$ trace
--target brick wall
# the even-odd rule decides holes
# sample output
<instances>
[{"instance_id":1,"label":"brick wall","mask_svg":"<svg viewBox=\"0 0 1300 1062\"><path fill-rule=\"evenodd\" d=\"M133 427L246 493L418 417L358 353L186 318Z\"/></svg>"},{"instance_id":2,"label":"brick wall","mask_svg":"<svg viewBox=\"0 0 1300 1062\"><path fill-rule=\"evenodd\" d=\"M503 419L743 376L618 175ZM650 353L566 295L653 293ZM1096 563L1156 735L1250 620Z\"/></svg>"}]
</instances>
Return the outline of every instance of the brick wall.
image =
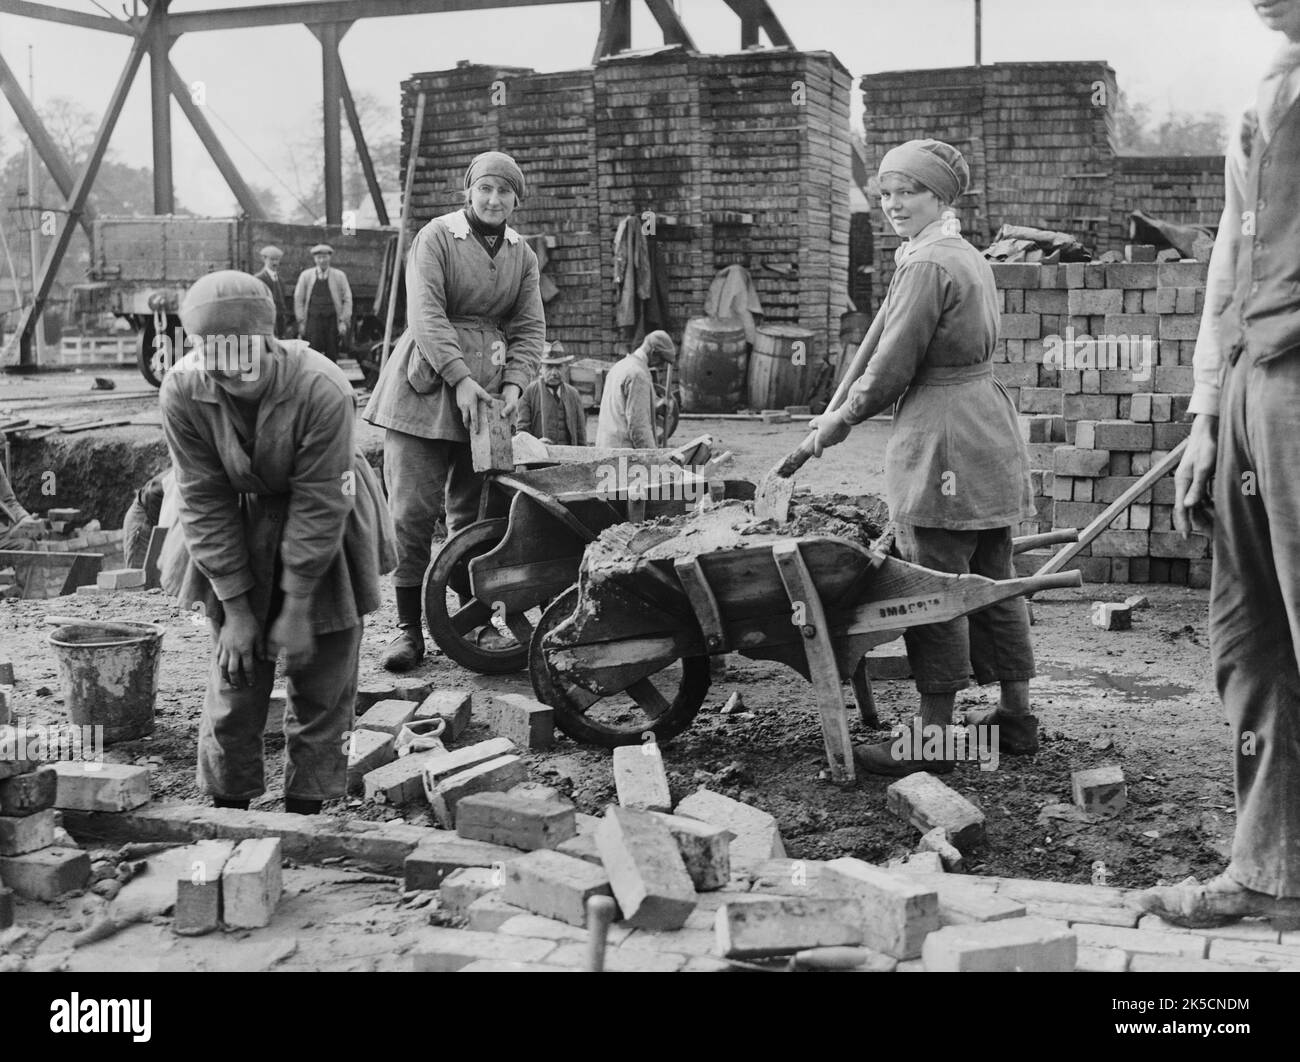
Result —
<instances>
[{"instance_id":1,"label":"brick wall","mask_svg":"<svg viewBox=\"0 0 1300 1062\"><path fill-rule=\"evenodd\" d=\"M1029 451L1038 516L1019 533L1085 526L1189 433L1185 415L1193 384L1192 356L1203 306L1206 264L1194 262L1153 264L993 265L1002 307L1002 332L994 355L994 372L1016 401ZM1078 557L1077 564L1089 582L1168 582L1205 587L1209 578L1209 542L1200 535L1185 543L1172 531L1173 476L1169 476L1119 518ZM1025 556L1026 566L1035 567L1046 557Z\"/></svg>"}]
</instances>

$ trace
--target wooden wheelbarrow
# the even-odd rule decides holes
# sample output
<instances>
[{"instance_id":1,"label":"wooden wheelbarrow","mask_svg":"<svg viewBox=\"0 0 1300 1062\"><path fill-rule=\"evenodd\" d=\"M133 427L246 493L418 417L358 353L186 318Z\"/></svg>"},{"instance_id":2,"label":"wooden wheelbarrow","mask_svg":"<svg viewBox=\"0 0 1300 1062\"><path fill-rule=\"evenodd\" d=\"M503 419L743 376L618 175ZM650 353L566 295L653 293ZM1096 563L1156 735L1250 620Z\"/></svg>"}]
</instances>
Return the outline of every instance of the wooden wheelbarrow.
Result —
<instances>
[{"instance_id":1,"label":"wooden wheelbarrow","mask_svg":"<svg viewBox=\"0 0 1300 1062\"><path fill-rule=\"evenodd\" d=\"M518 671L525 666L534 622L541 609L576 581L584 550L604 530L619 523L679 515L710 489L702 467L711 454L707 435L675 451L614 451L599 459L507 472L490 472L485 478L478 520L447 540L434 557L425 575L423 591L426 621L430 634L445 655L465 667L485 674ZM585 448L562 447L567 460Z\"/></svg>"},{"instance_id":2,"label":"wooden wheelbarrow","mask_svg":"<svg viewBox=\"0 0 1300 1062\"><path fill-rule=\"evenodd\" d=\"M943 574L836 537L789 538L738 531L720 519L710 528L614 528L588 549L577 583L548 606L534 632L529 658L530 676L537 696L555 709L557 727L576 740L605 746L638 743L647 730L663 741L685 730L701 706L709 686L709 655L728 652L785 663L814 684L832 780L851 783L854 773L842 682L852 681L861 711L875 713L862 661L867 649L898 637L906 627L951 620L1012 597L1051 588L1082 585L1079 571L996 581L977 576Z\"/></svg>"}]
</instances>

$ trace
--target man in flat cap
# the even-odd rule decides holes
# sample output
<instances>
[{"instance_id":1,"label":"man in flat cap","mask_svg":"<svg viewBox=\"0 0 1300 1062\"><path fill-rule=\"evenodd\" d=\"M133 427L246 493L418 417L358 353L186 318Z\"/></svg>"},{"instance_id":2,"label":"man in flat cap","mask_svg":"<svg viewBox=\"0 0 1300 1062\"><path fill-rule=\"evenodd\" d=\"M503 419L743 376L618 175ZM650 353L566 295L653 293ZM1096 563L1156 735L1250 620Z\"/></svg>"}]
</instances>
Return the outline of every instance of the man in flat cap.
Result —
<instances>
[{"instance_id":1,"label":"man in flat cap","mask_svg":"<svg viewBox=\"0 0 1300 1062\"><path fill-rule=\"evenodd\" d=\"M677 353L674 341L665 331L657 330L648 334L639 346L614 366L606 377L599 416L596 443L600 447L625 448L653 448L657 446L655 427L655 394L651 369L661 364L676 362Z\"/></svg>"},{"instance_id":2,"label":"man in flat cap","mask_svg":"<svg viewBox=\"0 0 1300 1062\"><path fill-rule=\"evenodd\" d=\"M522 393L516 413L516 430L529 432L544 442L560 445L586 446L586 417L581 398L576 388L565 381L563 366L572 361L574 356L565 354L562 345L558 342L545 344L539 364L539 375Z\"/></svg>"},{"instance_id":3,"label":"man in flat cap","mask_svg":"<svg viewBox=\"0 0 1300 1062\"><path fill-rule=\"evenodd\" d=\"M346 337L352 316L352 293L346 276L342 271L331 266L333 247L322 242L312 248L311 252L315 265L300 273L295 290L295 310L301 336L312 347L337 362L340 352L340 340Z\"/></svg>"},{"instance_id":4,"label":"man in flat cap","mask_svg":"<svg viewBox=\"0 0 1300 1062\"><path fill-rule=\"evenodd\" d=\"M270 291L276 308L275 331L275 338L290 338L290 330L292 323L287 301L279 272L283 254L281 249L273 245L267 245L258 252L264 267L254 275L266 285Z\"/></svg>"}]
</instances>

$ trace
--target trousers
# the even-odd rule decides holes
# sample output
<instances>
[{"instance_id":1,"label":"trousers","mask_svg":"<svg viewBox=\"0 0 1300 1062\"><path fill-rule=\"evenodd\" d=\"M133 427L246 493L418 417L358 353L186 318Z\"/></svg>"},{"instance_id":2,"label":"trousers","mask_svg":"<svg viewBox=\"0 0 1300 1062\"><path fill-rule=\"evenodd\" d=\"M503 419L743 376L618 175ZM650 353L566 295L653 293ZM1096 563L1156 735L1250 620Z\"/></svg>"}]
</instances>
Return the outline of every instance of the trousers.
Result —
<instances>
[{"instance_id":1,"label":"trousers","mask_svg":"<svg viewBox=\"0 0 1300 1062\"><path fill-rule=\"evenodd\" d=\"M398 562L394 574L394 585L400 587L421 586L432 555L432 542L438 520L444 517L449 536L477 520L484 476L473 470L470 443L447 440L428 439L389 429L384 439L384 479L395 530Z\"/></svg>"},{"instance_id":2,"label":"trousers","mask_svg":"<svg viewBox=\"0 0 1300 1062\"><path fill-rule=\"evenodd\" d=\"M966 688L973 673L978 683L1027 680L1036 674L1024 597L1014 597L974 613L945 622L908 628L903 632L909 663L920 694L944 694ZM997 580L1015 577L1010 527L962 531L898 523L894 543L901 559L941 572L956 574L974 574Z\"/></svg>"},{"instance_id":3,"label":"trousers","mask_svg":"<svg viewBox=\"0 0 1300 1062\"><path fill-rule=\"evenodd\" d=\"M316 650L307 666L286 674L287 704L284 721L287 754L284 775L285 797L323 801L345 795L347 756L344 738L352 726L358 680L359 652L363 623L337 632L316 636ZM218 628L213 624L213 647L198 743L198 782L204 793L229 799L252 799L265 793L263 737L275 675L275 661L257 660L253 686L236 690L222 680L215 651Z\"/></svg>"},{"instance_id":4,"label":"trousers","mask_svg":"<svg viewBox=\"0 0 1300 1062\"><path fill-rule=\"evenodd\" d=\"M1217 687L1233 736L1237 822L1228 874L1247 888L1277 896L1300 897L1300 605L1300 491L1294 478L1300 466L1300 355L1292 354L1261 362L1244 355L1227 369L1222 391L1214 490L1215 532L1209 618L1211 650Z\"/></svg>"}]
</instances>

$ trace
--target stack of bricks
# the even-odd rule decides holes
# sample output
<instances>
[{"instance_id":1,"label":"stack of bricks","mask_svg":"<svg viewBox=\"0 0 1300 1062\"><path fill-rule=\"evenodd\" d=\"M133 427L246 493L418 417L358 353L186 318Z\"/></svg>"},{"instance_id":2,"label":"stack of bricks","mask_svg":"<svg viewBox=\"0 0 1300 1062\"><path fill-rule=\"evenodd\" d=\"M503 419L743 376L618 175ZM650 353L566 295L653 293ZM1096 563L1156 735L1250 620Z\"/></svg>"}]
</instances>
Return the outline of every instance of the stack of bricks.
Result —
<instances>
[{"instance_id":1,"label":"stack of bricks","mask_svg":"<svg viewBox=\"0 0 1300 1062\"><path fill-rule=\"evenodd\" d=\"M1032 470L1038 516L1017 529L1020 534L1087 525L1188 434L1187 411L1193 384L1192 360L1203 307L1206 264L1194 262L992 266L1003 316L992 369L1018 406ZM1079 555L1076 562L1088 582L1166 582L1202 586L1209 582L1208 542L1198 535L1185 542L1172 529L1173 481L1167 476Z\"/></svg>"},{"instance_id":2,"label":"stack of bricks","mask_svg":"<svg viewBox=\"0 0 1300 1062\"><path fill-rule=\"evenodd\" d=\"M1021 225L1070 232L1098 255L1129 243L1129 214L1138 208L1164 219L1189 224L1217 224L1224 203L1223 156L1187 158L1132 158L1119 155L1114 142L1117 87L1114 71L1104 62L995 64L979 67L881 73L861 78L868 171L873 175L886 151L913 138L935 137L963 151L972 173L971 189L955 205L965 233L979 248L987 247L1002 224ZM878 303L894 270L893 253L899 241L877 210L875 296Z\"/></svg>"},{"instance_id":3,"label":"stack of bricks","mask_svg":"<svg viewBox=\"0 0 1300 1062\"><path fill-rule=\"evenodd\" d=\"M546 274L560 289L546 305L548 332L579 357L615 357L621 348L615 327L614 236L621 218L654 219L654 243L667 281L668 301L678 334L691 316L702 315L709 286L718 270L735 262L748 267L769 321L813 329L818 350L828 350L847 304L850 154L848 141L849 75L831 54L778 50L709 57L671 48L653 55L618 57L584 70L550 74L492 66L472 66L415 75L403 84L403 165L409 150L417 92L427 91L426 113L411 204L413 228L462 205L462 175L473 154L490 149L506 150L518 159L531 189L511 223L521 234L553 237Z\"/></svg>"},{"instance_id":4,"label":"stack of bricks","mask_svg":"<svg viewBox=\"0 0 1300 1062\"><path fill-rule=\"evenodd\" d=\"M85 852L74 846L62 829L58 813L55 809L59 782L55 768L24 759L0 759L0 885L26 899L53 900L66 891L83 888L90 877L90 860ZM9 730L7 740L14 741L14 731Z\"/></svg>"}]
</instances>

